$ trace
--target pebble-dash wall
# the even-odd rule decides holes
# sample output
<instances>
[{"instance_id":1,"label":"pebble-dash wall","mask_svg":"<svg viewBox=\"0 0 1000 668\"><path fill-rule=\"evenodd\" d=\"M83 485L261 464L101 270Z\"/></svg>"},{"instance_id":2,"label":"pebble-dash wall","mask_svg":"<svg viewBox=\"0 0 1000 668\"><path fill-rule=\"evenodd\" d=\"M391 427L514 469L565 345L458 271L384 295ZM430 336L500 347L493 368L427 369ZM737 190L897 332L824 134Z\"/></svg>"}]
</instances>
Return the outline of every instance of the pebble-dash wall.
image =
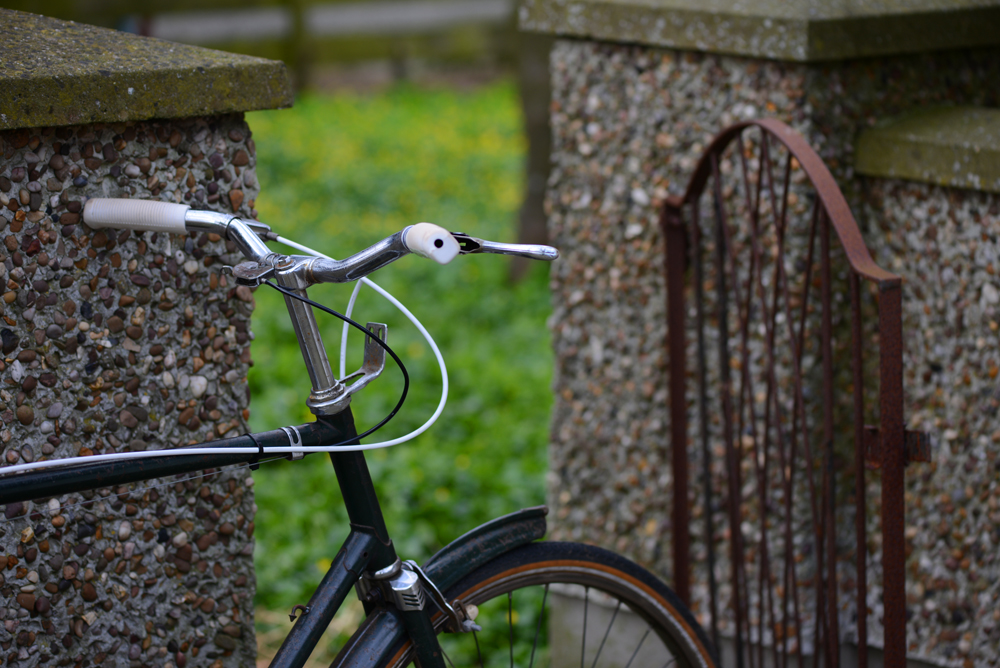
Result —
<instances>
[{"instance_id":1,"label":"pebble-dash wall","mask_svg":"<svg viewBox=\"0 0 1000 668\"><path fill-rule=\"evenodd\" d=\"M914 653L937 658L941 664L952 666L990 666L1000 661L1000 406L1000 278L1000 194L888 179L869 179L864 214L881 238L877 260L904 275L904 312L906 409L910 425L936 435L933 462L907 470L907 538L911 556L907 572L908 639Z\"/></svg>"},{"instance_id":2,"label":"pebble-dash wall","mask_svg":"<svg viewBox=\"0 0 1000 668\"><path fill-rule=\"evenodd\" d=\"M241 113L188 119L15 130L0 133L0 281L4 282L0 307L0 440L5 464L195 443L245 432L248 413L249 319L254 303L250 289L235 286L219 269L241 260L232 243L211 234L172 235L91 229L80 218L87 197L129 197L187 203L195 207L252 216L257 192L254 143ZM168 479L6 506L0 527L0 654L9 666L248 666L256 655L252 622L254 502L248 470L239 468L188 479Z\"/></svg>"}]
</instances>

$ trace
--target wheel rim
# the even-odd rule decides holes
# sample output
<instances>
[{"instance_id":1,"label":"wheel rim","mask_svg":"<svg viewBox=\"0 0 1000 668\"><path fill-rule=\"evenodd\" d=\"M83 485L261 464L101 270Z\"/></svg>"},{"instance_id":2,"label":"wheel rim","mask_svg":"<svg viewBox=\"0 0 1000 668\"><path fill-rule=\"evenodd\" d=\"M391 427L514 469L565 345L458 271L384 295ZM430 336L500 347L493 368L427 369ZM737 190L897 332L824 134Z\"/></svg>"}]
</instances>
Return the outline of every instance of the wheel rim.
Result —
<instances>
[{"instance_id":1,"label":"wheel rim","mask_svg":"<svg viewBox=\"0 0 1000 668\"><path fill-rule=\"evenodd\" d=\"M694 638L696 634L670 602L639 580L619 570L586 561L557 560L548 562L536 562L508 569L458 592L457 599L480 608L476 620L484 632L471 634L442 634L439 638L449 668L502 666L568 668L655 668L679 666L712 666L708 650L704 648L679 647L673 638ZM410 659L408 646L403 648L392 665L403 665ZM444 625L444 616L437 615L435 624L438 629Z\"/></svg>"}]
</instances>

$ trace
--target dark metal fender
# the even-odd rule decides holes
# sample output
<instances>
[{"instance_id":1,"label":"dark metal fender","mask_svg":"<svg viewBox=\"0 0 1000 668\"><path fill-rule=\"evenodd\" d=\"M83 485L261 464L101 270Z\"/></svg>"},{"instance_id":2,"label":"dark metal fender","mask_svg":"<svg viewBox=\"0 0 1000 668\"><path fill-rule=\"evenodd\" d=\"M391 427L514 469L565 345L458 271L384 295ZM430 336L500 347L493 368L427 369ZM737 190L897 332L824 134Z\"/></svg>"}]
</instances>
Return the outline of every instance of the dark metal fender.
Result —
<instances>
[{"instance_id":1,"label":"dark metal fender","mask_svg":"<svg viewBox=\"0 0 1000 668\"><path fill-rule=\"evenodd\" d=\"M445 591L467 574L490 561L525 544L541 539L547 531L546 516L549 510L545 505L523 509L495 519L474 529L454 540L431 557L422 568L441 591Z\"/></svg>"},{"instance_id":2,"label":"dark metal fender","mask_svg":"<svg viewBox=\"0 0 1000 668\"><path fill-rule=\"evenodd\" d=\"M443 548L426 562L422 570L444 592L466 575L490 561L521 546L542 538L547 530L545 517L549 511L546 506L525 509L500 517L478 527L458 538ZM387 653L397 651L406 633L399 613L396 609L381 608L369 616L340 653L332 665L338 668L357 668L381 665L388 658Z\"/></svg>"}]
</instances>

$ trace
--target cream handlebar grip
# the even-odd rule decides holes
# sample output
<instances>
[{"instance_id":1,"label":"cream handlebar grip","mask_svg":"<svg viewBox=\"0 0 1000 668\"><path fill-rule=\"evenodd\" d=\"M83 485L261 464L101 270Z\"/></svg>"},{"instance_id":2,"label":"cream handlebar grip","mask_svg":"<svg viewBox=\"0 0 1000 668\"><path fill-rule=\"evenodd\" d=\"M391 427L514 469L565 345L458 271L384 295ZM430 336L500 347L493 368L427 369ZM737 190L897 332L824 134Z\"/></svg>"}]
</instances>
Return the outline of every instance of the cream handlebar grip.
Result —
<instances>
[{"instance_id":1,"label":"cream handlebar grip","mask_svg":"<svg viewBox=\"0 0 1000 668\"><path fill-rule=\"evenodd\" d=\"M403 235L403 243L413 253L433 260L443 265L453 260L460 253L460 246L451 233L439 226L430 223L422 222L406 228Z\"/></svg>"},{"instance_id":2,"label":"cream handlebar grip","mask_svg":"<svg viewBox=\"0 0 1000 668\"><path fill-rule=\"evenodd\" d=\"M187 205L158 201L123 199L95 198L87 201L84 207L84 223L95 229L106 227L178 234L186 234L185 215L191 207Z\"/></svg>"}]
</instances>

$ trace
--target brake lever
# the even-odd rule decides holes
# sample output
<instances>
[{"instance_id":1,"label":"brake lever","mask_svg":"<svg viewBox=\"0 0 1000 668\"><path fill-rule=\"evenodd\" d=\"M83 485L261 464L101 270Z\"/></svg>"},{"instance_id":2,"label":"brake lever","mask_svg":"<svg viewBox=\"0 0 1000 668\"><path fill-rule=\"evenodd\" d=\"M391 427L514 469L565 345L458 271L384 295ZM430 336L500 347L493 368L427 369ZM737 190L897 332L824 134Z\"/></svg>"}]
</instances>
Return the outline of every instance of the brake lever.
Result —
<instances>
[{"instance_id":1,"label":"brake lever","mask_svg":"<svg viewBox=\"0 0 1000 668\"><path fill-rule=\"evenodd\" d=\"M551 246L528 244L509 244L484 240L462 233L450 232L458 243L460 248L459 254L464 255L468 254L483 253L495 254L524 257L537 260L552 261L559 257L559 251Z\"/></svg>"}]
</instances>

